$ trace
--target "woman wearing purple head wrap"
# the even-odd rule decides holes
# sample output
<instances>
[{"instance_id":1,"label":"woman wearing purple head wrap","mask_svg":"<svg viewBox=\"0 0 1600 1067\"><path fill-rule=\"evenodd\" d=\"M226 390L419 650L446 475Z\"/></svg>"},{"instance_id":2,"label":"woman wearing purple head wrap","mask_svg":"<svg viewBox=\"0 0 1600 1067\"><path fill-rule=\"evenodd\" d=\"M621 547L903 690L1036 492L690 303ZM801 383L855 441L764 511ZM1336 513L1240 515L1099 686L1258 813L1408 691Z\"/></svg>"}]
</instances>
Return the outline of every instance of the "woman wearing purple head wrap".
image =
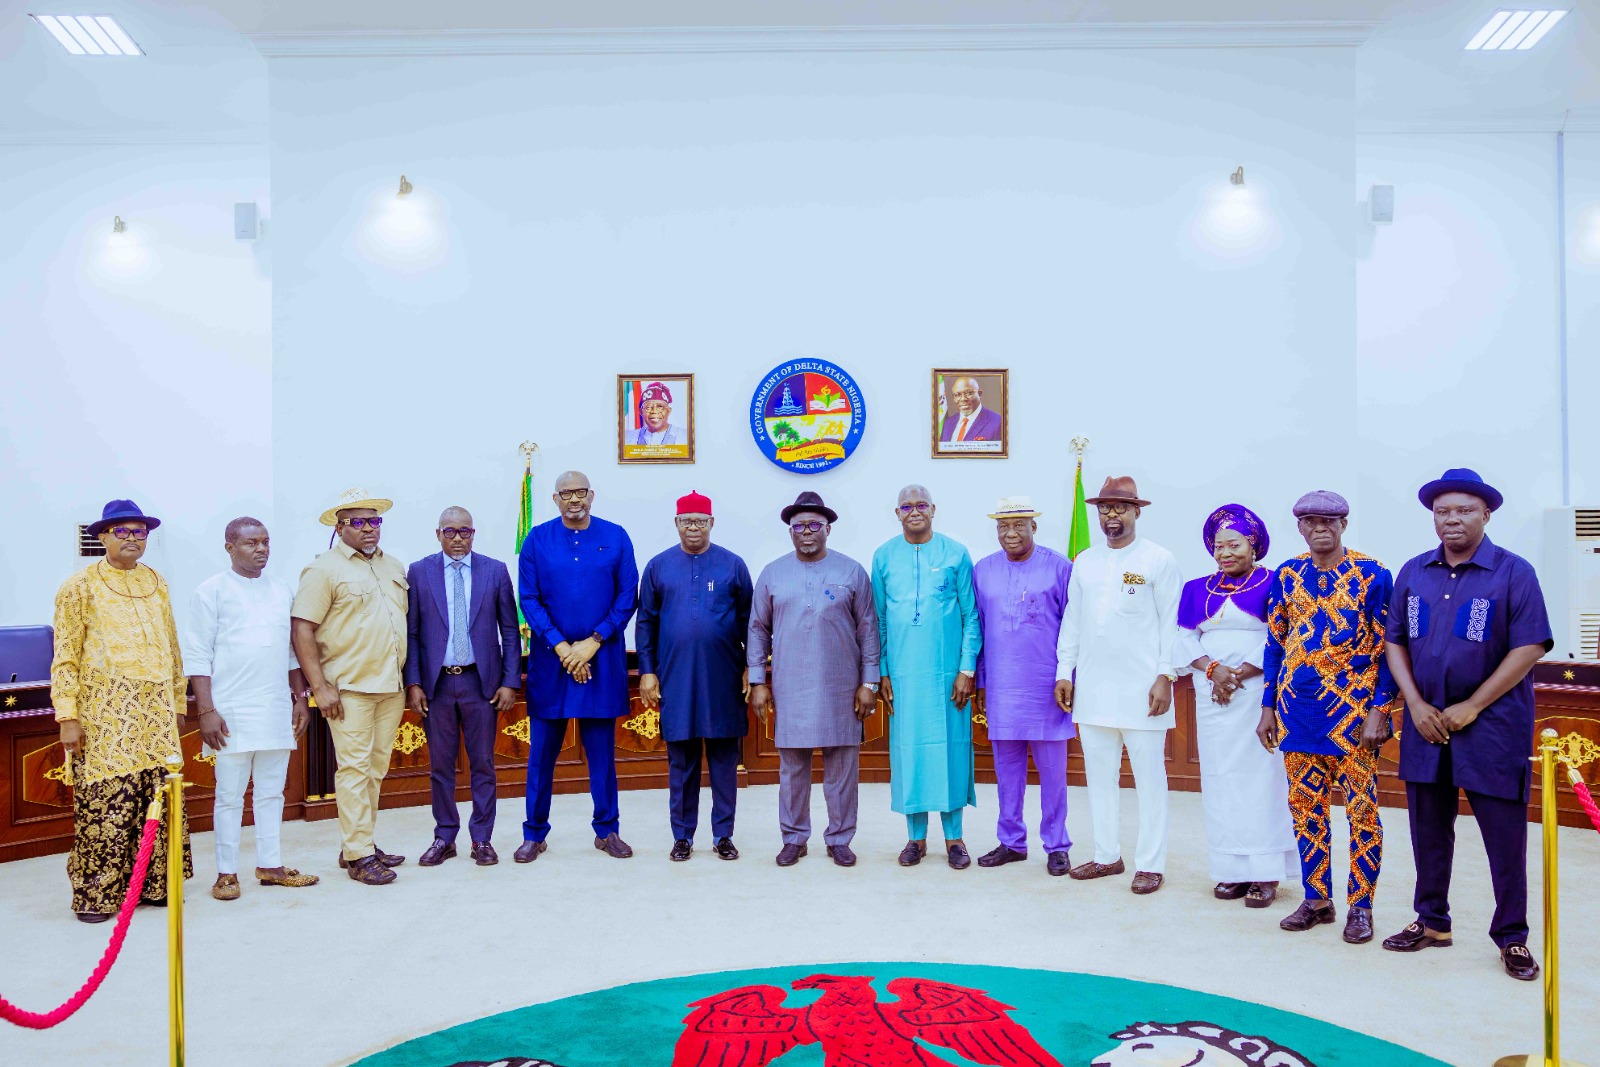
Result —
<instances>
[{"instance_id":1,"label":"woman wearing purple head wrap","mask_svg":"<svg viewBox=\"0 0 1600 1067\"><path fill-rule=\"evenodd\" d=\"M1265 615L1271 572L1257 563L1271 545L1265 525L1256 513L1236 503L1217 508L1204 524L1203 537L1219 568L1215 573L1186 583L1179 603L1179 641L1174 660L1185 664L1195 683L1197 737L1201 767L1202 795L1215 897L1226 900L1244 899L1247 907L1265 908L1273 901L1279 880L1295 877L1299 869L1296 840L1289 814L1287 784L1282 755L1264 750L1254 734L1264 685L1261 663L1267 638Z\"/></svg>"}]
</instances>

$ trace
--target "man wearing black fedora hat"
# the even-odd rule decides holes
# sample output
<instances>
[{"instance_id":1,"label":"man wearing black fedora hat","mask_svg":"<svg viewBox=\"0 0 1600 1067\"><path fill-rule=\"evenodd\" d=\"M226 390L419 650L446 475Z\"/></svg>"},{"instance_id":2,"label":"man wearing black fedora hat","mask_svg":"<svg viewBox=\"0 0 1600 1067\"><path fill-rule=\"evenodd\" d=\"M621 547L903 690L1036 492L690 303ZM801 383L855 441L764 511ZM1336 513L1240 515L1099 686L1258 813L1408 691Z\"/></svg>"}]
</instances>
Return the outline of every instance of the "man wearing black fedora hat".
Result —
<instances>
[{"instance_id":1,"label":"man wearing black fedora hat","mask_svg":"<svg viewBox=\"0 0 1600 1067\"><path fill-rule=\"evenodd\" d=\"M806 491L780 513L789 530L795 551L766 565L755 584L747 644L751 706L764 724L777 712L773 736L780 753L780 817L783 841L777 865L789 867L807 853L813 749L822 749L825 797L830 820L824 838L829 856L841 867L853 866L857 860L849 845L855 833L862 723L876 707L879 678L879 625L869 576L857 561L827 548L827 538L837 515L816 492Z\"/></svg>"},{"instance_id":2,"label":"man wearing black fedora hat","mask_svg":"<svg viewBox=\"0 0 1600 1067\"><path fill-rule=\"evenodd\" d=\"M86 528L105 548L105 557L71 576L61 585L55 600L51 693L62 744L72 765L74 840L68 864L73 910L81 922L98 923L112 918L122 906L134 868L145 811L159 791L170 761L182 759L177 723L185 713L187 685L167 582L141 561L149 535L161 523L127 499L106 503L101 518ZM142 903L164 904L168 896L167 823L163 822L144 884L130 888ZM193 874L185 829L183 879Z\"/></svg>"},{"instance_id":3,"label":"man wearing black fedora hat","mask_svg":"<svg viewBox=\"0 0 1600 1067\"><path fill-rule=\"evenodd\" d=\"M1390 951L1409 952L1452 944L1448 895L1459 792L1464 790L1484 841L1496 900L1490 931L1508 975L1531 982L1540 972L1528 948L1526 853L1534 716L1531 668L1554 644L1539 581L1531 564L1489 541L1484 531L1503 496L1471 469L1455 468L1423 486L1418 498L1431 512L1439 545L1402 566L1392 594L1386 658L1405 700L1405 726L1401 733L1399 773L1406 785L1416 871L1415 921L1382 943Z\"/></svg>"}]
</instances>

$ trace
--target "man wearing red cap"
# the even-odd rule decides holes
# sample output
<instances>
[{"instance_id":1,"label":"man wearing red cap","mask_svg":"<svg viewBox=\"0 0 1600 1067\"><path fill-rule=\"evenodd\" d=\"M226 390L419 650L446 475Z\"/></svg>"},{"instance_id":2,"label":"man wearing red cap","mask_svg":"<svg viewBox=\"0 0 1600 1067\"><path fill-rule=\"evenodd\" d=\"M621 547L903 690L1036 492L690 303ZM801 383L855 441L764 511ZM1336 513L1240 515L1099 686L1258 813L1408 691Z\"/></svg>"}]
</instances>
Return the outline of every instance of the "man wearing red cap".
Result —
<instances>
[{"instance_id":1,"label":"man wearing red cap","mask_svg":"<svg viewBox=\"0 0 1600 1067\"><path fill-rule=\"evenodd\" d=\"M713 798L712 825L716 854L725 861L739 858L732 840L741 739L747 733L745 647L753 584L746 564L738 555L711 543L712 501L693 491L677 500L676 528L680 543L649 560L641 578L635 637L639 661L641 700L660 714L660 730L668 749L670 769L670 811L675 843L669 857L676 862L691 858L698 819L702 750L709 767Z\"/></svg>"},{"instance_id":2,"label":"man wearing red cap","mask_svg":"<svg viewBox=\"0 0 1600 1067\"><path fill-rule=\"evenodd\" d=\"M670 423L672 399L671 390L663 383L658 381L647 384L642 392L640 412L643 424L637 431L631 444L640 445L688 445L688 437L685 429Z\"/></svg>"}]
</instances>

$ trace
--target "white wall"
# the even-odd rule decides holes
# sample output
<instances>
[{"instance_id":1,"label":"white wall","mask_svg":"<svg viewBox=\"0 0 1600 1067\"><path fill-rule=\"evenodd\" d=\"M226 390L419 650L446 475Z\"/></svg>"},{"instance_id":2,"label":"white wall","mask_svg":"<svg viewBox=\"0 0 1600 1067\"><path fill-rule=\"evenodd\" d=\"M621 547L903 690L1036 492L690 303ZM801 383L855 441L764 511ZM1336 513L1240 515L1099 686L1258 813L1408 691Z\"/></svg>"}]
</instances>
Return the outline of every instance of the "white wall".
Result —
<instances>
[{"instance_id":1,"label":"white wall","mask_svg":"<svg viewBox=\"0 0 1600 1067\"><path fill-rule=\"evenodd\" d=\"M1568 133L1566 143L1568 303L1567 314L1572 437L1573 503L1584 506L1600 506L1600 132Z\"/></svg>"},{"instance_id":2,"label":"white wall","mask_svg":"<svg viewBox=\"0 0 1600 1067\"><path fill-rule=\"evenodd\" d=\"M1360 493L1370 520L1358 545L1397 569L1404 560L1436 544L1430 519L1416 498L1418 487L1451 466L1471 467L1504 492L1507 502L1491 523L1490 536L1539 564L1542 509L1560 504L1559 346L1556 160L1553 133L1512 133L1363 135L1358 148L1357 195L1364 202L1373 183L1395 185L1395 222L1385 226L1361 221L1357 272ZM1600 490L1600 457L1592 450L1575 466Z\"/></svg>"},{"instance_id":3,"label":"white wall","mask_svg":"<svg viewBox=\"0 0 1600 1067\"><path fill-rule=\"evenodd\" d=\"M57 585L76 565L76 525L97 519L106 499L130 497L165 521L146 559L169 576L180 612L195 584L226 563L220 546L223 524L243 511L271 521L269 270L265 247L233 240L232 203L268 199L265 147L0 147L0 362L5 370L0 396L0 441L6 566L0 568L0 625L48 622ZM111 220L120 214L127 233L114 237Z\"/></svg>"},{"instance_id":4,"label":"white wall","mask_svg":"<svg viewBox=\"0 0 1600 1067\"><path fill-rule=\"evenodd\" d=\"M430 550L437 511L458 501L475 511L483 550L510 554L523 438L539 441L537 520L550 518L549 482L563 468L584 468L597 488L596 512L630 527L642 559L671 543L671 500L694 487L716 499L719 538L757 566L789 548L776 512L802 489L817 489L841 512L834 545L862 560L897 529L889 510L902 483L924 481L940 504L939 525L983 555L994 547L987 513L999 494L1029 493L1045 508L1044 539L1064 544L1071 479L1068 437L1089 436L1086 482L1130 472L1154 502L1142 530L1177 551L1190 574L1207 567L1198 528L1216 503L1239 498L1264 511L1286 549L1294 539L1287 507L1304 490L1325 484L1352 493L1366 459L1346 443L1355 403L1353 51L1244 50L394 59L269 61L275 223L274 390L277 540L303 559L327 543L314 517L340 489L357 484L398 498L385 543L406 559ZM829 357L856 376L869 400L867 439L843 467L813 478L781 472L759 455L745 424L752 389L773 365L797 356ZM928 456L928 370L953 364L1012 368L1012 459L933 462ZM614 461L614 375L692 370L699 388L697 465L619 468ZM402 171L414 181L425 221L396 219L393 192ZM1225 177L1243 163L1249 184L1237 200Z\"/></svg>"}]
</instances>

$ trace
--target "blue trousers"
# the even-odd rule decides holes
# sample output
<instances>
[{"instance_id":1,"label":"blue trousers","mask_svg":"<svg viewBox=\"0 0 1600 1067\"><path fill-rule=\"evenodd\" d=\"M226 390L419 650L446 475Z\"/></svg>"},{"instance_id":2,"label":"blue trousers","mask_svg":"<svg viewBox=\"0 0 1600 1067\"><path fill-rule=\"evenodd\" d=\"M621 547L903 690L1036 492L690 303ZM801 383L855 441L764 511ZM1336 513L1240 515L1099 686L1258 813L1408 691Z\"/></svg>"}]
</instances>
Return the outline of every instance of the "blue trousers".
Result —
<instances>
[{"instance_id":1,"label":"blue trousers","mask_svg":"<svg viewBox=\"0 0 1600 1067\"><path fill-rule=\"evenodd\" d=\"M456 798L457 758L464 738L468 758L473 806L468 831L473 843L491 842L496 814L496 780L494 762L494 747L498 715L489 701L483 697L476 668L468 668L461 674L440 673L423 727L428 741L431 769L431 795L436 839L454 843L461 825Z\"/></svg>"},{"instance_id":2,"label":"blue trousers","mask_svg":"<svg viewBox=\"0 0 1600 1067\"><path fill-rule=\"evenodd\" d=\"M702 755L702 745L709 772L712 795L712 830L714 839L731 838L733 833L737 792L737 773L743 738L697 738L667 743L670 775L669 807L674 839L693 841L698 825Z\"/></svg>"},{"instance_id":3,"label":"blue trousers","mask_svg":"<svg viewBox=\"0 0 1600 1067\"><path fill-rule=\"evenodd\" d=\"M567 719L530 719L529 760L527 774L526 820L523 825L524 841L544 841L549 833L554 770L567 728ZM605 837L619 830L618 787L614 756L615 718L579 718L578 723L579 735L587 763L593 810L592 826L596 837Z\"/></svg>"}]
</instances>

